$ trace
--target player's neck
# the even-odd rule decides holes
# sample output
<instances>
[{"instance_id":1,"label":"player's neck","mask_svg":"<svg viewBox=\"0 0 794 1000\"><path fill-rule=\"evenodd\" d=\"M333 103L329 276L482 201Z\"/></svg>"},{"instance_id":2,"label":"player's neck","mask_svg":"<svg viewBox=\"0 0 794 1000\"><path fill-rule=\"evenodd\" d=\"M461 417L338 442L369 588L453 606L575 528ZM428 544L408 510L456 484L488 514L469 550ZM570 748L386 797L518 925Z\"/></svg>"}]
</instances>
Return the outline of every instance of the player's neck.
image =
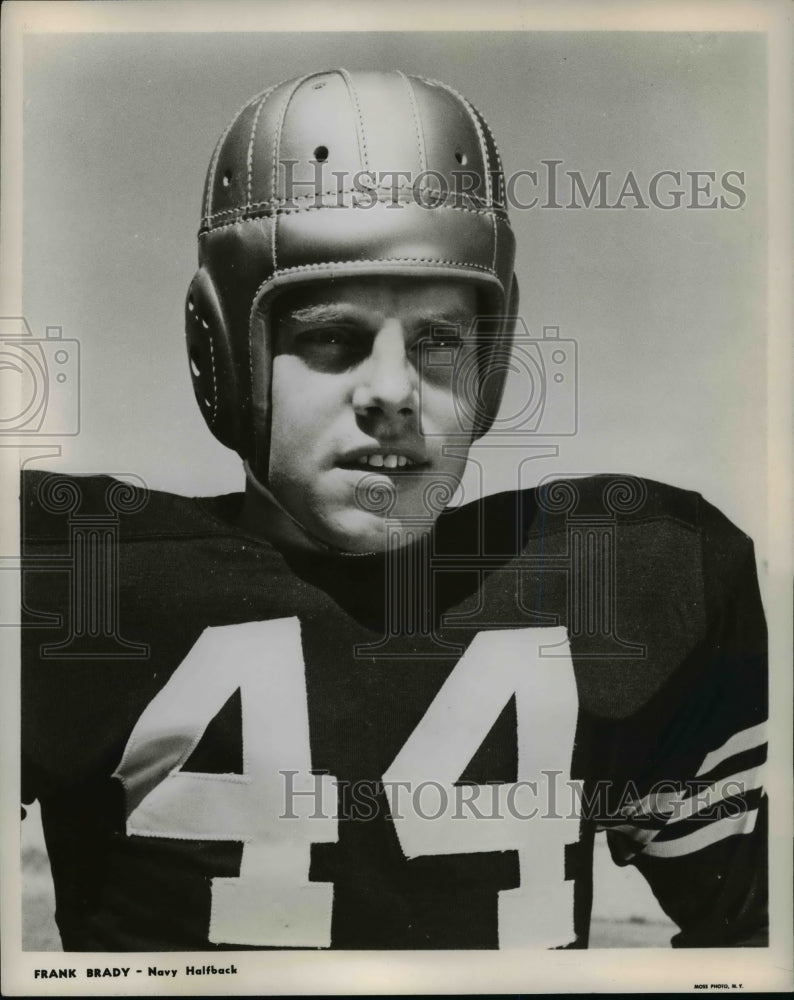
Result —
<instances>
[{"instance_id":1,"label":"player's neck","mask_svg":"<svg viewBox=\"0 0 794 1000\"><path fill-rule=\"evenodd\" d=\"M281 551L312 556L323 555L352 562L384 557L384 552L376 550L359 552L337 548L316 537L284 507L269 488L256 477L247 461L243 461L246 477L246 487L243 504L237 519L238 526L248 533L264 539ZM416 540L412 534L410 545Z\"/></svg>"},{"instance_id":2,"label":"player's neck","mask_svg":"<svg viewBox=\"0 0 794 1000\"><path fill-rule=\"evenodd\" d=\"M246 461L245 465L246 479L246 487L243 505L238 518L238 525L244 530L268 541L277 548L310 553L329 553L333 551L320 540L315 538L282 506L269 489L256 478Z\"/></svg>"}]
</instances>

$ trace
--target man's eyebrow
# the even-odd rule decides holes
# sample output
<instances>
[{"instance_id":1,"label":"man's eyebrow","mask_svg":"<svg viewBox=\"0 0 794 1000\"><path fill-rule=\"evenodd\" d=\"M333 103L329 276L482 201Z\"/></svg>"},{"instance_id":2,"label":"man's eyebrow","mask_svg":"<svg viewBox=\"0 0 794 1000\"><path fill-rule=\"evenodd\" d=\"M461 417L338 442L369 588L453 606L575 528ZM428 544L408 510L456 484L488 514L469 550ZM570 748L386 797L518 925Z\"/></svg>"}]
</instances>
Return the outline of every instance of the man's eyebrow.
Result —
<instances>
[{"instance_id":1,"label":"man's eyebrow","mask_svg":"<svg viewBox=\"0 0 794 1000\"><path fill-rule=\"evenodd\" d=\"M356 313L348 307L331 304L320 304L289 309L280 317L285 321L292 324L333 323L356 318Z\"/></svg>"},{"instance_id":2,"label":"man's eyebrow","mask_svg":"<svg viewBox=\"0 0 794 1000\"><path fill-rule=\"evenodd\" d=\"M472 322L472 316L468 312L455 310L449 313L437 314L435 313L424 316L417 317L417 325L421 325L427 327L444 327L457 326L468 329Z\"/></svg>"},{"instance_id":3,"label":"man's eyebrow","mask_svg":"<svg viewBox=\"0 0 794 1000\"><path fill-rule=\"evenodd\" d=\"M289 324L304 325L360 321L364 318L355 306L344 304L322 303L320 304L290 308L282 314L281 319ZM458 326L467 329L471 323L472 316L466 311L455 308L449 312L432 312L416 314L408 319L408 325L415 328L442 327Z\"/></svg>"}]
</instances>

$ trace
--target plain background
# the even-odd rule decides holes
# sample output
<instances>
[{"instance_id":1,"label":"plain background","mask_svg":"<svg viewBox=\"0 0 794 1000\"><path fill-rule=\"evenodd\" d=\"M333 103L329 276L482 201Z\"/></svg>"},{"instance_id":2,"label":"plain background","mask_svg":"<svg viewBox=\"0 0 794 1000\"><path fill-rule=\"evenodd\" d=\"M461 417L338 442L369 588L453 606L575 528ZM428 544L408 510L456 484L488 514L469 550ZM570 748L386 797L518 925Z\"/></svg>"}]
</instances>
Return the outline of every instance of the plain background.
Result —
<instances>
[{"instance_id":1,"label":"plain background","mask_svg":"<svg viewBox=\"0 0 794 1000\"><path fill-rule=\"evenodd\" d=\"M756 539L763 554L766 523L766 37L743 33L397 33L357 34L147 34L39 35L25 39L23 309L36 337L53 324L81 345L81 433L61 440L62 458L40 464L65 471L132 473L153 486L187 494L227 492L242 486L240 462L209 435L193 399L183 342L183 299L194 268L202 182L216 138L246 98L273 82L324 67L390 68L436 77L465 92L485 115L499 143L506 171L543 170L540 160L557 158L591 184L598 170L612 171L612 201L630 169L643 189L658 170L743 171L746 200L741 209L514 210L523 316L534 335L550 324L579 345L579 433L556 440L558 455L529 462L520 486L550 475L623 471L700 491ZM484 475L468 479L469 493L516 487L516 450L489 448L487 438L475 451Z\"/></svg>"}]
</instances>

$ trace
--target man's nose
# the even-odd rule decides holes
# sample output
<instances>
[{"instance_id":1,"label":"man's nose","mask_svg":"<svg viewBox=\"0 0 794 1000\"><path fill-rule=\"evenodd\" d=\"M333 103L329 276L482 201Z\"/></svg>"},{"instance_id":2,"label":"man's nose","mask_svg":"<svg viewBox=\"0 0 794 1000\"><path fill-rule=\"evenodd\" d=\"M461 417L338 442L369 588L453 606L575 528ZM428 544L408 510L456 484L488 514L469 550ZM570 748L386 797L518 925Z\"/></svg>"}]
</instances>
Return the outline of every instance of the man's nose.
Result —
<instances>
[{"instance_id":1,"label":"man's nose","mask_svg":"<svg viewBox=\"0 0 794 1000\"><path fill-rule=\"evenodd\" d=\"M418 409L418 384L416 371L406 350L405 330L399 320L392 319L385 321L375 336L369 356L358 368L359 379L353 393L353 408L360 417L396 419L406 419L416 414Z\"/></svg>"}]
</instances>

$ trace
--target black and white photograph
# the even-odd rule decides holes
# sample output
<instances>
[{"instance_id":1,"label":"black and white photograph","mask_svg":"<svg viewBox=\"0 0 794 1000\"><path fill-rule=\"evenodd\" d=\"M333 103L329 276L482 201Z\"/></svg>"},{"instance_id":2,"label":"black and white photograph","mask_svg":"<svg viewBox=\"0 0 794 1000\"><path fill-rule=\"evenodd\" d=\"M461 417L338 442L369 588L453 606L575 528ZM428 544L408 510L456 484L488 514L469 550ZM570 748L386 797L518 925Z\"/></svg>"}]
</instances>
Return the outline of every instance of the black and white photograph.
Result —
<instances>
[{"instance_id":1,"label":"black and white photograph","mask_svg":"<svg viewBox=\"0 0 794 1000\"><path fill-rule=\"evenodd\" d=\"M776 2L668 4L408 3L398 10L358 3L12 3L3 6L2 265L0 347L3 573L2 989L5 996L764 991L792 989L791 746L791 7Z\"/></svg>"}]
</instances>

